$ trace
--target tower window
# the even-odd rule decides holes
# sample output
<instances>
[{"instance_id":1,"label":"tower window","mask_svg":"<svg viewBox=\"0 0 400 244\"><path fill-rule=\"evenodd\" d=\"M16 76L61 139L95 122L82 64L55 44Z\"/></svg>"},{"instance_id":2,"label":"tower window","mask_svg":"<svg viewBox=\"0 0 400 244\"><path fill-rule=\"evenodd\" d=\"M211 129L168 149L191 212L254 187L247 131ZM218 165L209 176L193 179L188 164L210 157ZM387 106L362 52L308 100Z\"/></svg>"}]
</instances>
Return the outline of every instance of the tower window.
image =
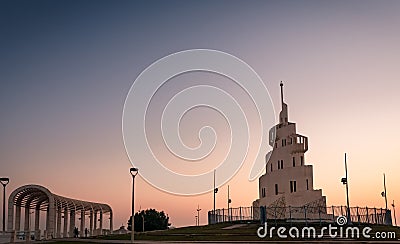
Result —
<instances>
[{"instance_id":1,"label":"tower window","mask_svg":"<svg viewBox=\"0 0 400 244\"><path fill-rule=\"evenodd\" d=\"M296 192L296 181L290 181L290 191L291 193Z\"/></svg>"},{"instance_id":2,"label":"tower window","mask_svg":"<svg viewBox=\"0 0 400 244\"><path fill-rule=\"evenodd\" d=\"M262 197L265 197L266 196L266 192L265 188L262 188Z\"/></svg>"},{"instance_id":3,"label":"tower window","mask_svg":"<svg viewBox=\"0 0 400 244\"><path fill-rule=\"evenodd\" d=\"M272 172L273 171L273 167L271 162L270 167L270 171Z\"/></svg>"},{"instance_id":4,"label":"tower window","mask_svg":"<svg viewBox=\"0 0 400 244\"><path fill-rule=\"evenodd\" d=\"M275 184L275 195L278 195L278 184Z\"/></svg>"},{"instance_id":5,"label":"tower window","mask_svg":"<svg viewBox=\"0 0 400 244\"><path fill-rule=\"evenodd\" d=\"M306 179L306 189L309 190L309 181L310 180Z\"/></svg>"},{"instance_id":6,"label":"tower window","mask_svg":"<svg viewBox=\"0 0 400 244\"><path fill-rule=\"evenodd\" d=\"M293 163L293 167L295 167L295 157L292 158Z\"/></svg>"},{"instance_id":7,"label":"tower window","mask_svg":"<svg viewBox=\"0 0 400 244\"><path fill-rule=\"evenodd\" d=\"M283 169L283 160L278 160L278 169Z\"/></svg>"},{"instance_id":8,"label":"tower window","mask_svg":"<svg viewBox=\"0 0 400 244\"><path fill-rule=\"evenodd\" d=\"M301 161L301 166L305 165L304 164L304 157L302 156L300 157Z\"/></svg>"}]
</instances>

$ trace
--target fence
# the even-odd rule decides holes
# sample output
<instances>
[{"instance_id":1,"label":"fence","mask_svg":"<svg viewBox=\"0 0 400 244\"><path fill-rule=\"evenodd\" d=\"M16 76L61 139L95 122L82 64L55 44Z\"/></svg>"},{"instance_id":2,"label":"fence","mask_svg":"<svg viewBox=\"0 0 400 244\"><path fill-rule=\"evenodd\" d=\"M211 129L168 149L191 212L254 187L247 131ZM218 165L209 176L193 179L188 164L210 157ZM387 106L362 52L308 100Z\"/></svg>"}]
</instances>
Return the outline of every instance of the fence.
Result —
<instances>
[{"instance_id":1,"label":"fence","mask_svg":"<svg viewBox=\"0 0 400 244\"><path fill-rule=\"evenodd\" d=\"M338 216L347 216L347 206L336 206L324 207L320 206L312 207L308 206L298 207L289 207L244 207L224 209L216 209L214 214L213 210L208 212L208 220L209 224L236 221L259 221L264 222L268 220L284 220L288 222L334 222ZM356 223L381 224L392 225L391 216L391 211L387 209L362 207L350 207L350 218L351 222Z\"/></svg>"}]
</instances>

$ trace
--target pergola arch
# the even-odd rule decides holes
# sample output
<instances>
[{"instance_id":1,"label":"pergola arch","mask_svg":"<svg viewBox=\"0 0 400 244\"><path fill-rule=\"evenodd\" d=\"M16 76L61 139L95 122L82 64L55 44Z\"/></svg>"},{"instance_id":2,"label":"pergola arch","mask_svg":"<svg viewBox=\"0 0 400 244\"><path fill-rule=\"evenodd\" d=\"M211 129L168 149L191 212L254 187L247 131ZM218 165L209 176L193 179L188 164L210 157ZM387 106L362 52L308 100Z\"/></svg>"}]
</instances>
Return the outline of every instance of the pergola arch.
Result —
<instances>
[{"instance_id":1,"label":"pergola arch","mask_svg":"<svg viewBox=\"0 0 400 244\"><path fill-rule=\"evenodd\" d=\"M34 230L35 239L40 239L40 233L39 227L40 211L44 211L47 213L46 218L46 230L44 230L44 235L45 239L60 237L69 237L73 236L73 231L75 227L75 218L76 214L80 214L80 232L83 236L85 227L85 218L88 214L90 219L89 235L98 235L103 234L103 220L102 216L105 214L110 214L110 233L112 233L113 219L112 210L110 206L106 204L79 200L61 196L53 193L43 186L30 184L22 186L16 189L10 194L8 202L8 232L17 232L21 231L21 209L25 208L25 219L24 230L27 237L31 229L30 222L30 211L35 209L35 226ZM100 213L100 229L96 231L97 218L97 213ZM64 220L63 227L61 221L62 217ZM68 216L69 218L69 229L68 226ZM94 231L93 229L94 222Z\"/></svg>"}]
</instances>

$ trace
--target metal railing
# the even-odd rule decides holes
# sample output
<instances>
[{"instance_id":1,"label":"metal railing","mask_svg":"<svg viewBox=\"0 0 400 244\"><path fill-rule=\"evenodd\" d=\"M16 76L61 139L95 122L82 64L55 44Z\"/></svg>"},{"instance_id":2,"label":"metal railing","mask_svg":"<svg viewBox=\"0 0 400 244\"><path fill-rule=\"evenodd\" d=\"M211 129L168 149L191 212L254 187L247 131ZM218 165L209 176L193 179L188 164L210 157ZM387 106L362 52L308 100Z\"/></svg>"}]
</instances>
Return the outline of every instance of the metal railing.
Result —
<instances>
[{"instance_id":1,"label":"metal railing","mask_svg":"<svg viewBox=\"0 0 400 244\"><path fill-rule=\"evenodd\" d=\"M224 209L216 209L214 214L213 210L208 212L208 223L210 224L237 221L261 221L261 222L269 220L284 220L288 222L334 222L338 216L347 216L347 206L334 206L324 207L320 206L312 207L308 206L298 207L293 207L289 206L287 207L243 207ZM391 211L387 209L363 207L350 207L350 218L351 222L356 223L379 224L391 225Z\"/></svg>"}]
</instances>

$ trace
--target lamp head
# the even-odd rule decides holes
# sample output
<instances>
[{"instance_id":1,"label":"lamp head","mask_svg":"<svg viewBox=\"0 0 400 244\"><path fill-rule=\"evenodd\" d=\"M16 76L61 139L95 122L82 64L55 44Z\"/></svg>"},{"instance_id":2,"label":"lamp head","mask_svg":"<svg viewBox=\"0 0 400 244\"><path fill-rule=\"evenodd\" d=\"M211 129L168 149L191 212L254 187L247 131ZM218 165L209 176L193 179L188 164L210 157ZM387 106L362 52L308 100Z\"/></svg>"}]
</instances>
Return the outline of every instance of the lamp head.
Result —
<instances>
[{"instance_id":1,"label":"lamp head","mask_svg":"<svg viewBox=\"0 0 400 244\"><path fill-rule=\"evenodd\" d=\"M4 186L8 184L9 182L9 178L3 177L1 178L0 179L0 183Z\"/></svg>"},{"instance_id":2,"label":"lamp head","mask_svg":"<svg viewBox=\"0 0 400 244\"><path fill-rule=\"evenodd\" d=\"M131 169L130 167L130 172L132 176L136 176L138 173L138 168L132 167Z\"/></svg>"}]
</instances>

